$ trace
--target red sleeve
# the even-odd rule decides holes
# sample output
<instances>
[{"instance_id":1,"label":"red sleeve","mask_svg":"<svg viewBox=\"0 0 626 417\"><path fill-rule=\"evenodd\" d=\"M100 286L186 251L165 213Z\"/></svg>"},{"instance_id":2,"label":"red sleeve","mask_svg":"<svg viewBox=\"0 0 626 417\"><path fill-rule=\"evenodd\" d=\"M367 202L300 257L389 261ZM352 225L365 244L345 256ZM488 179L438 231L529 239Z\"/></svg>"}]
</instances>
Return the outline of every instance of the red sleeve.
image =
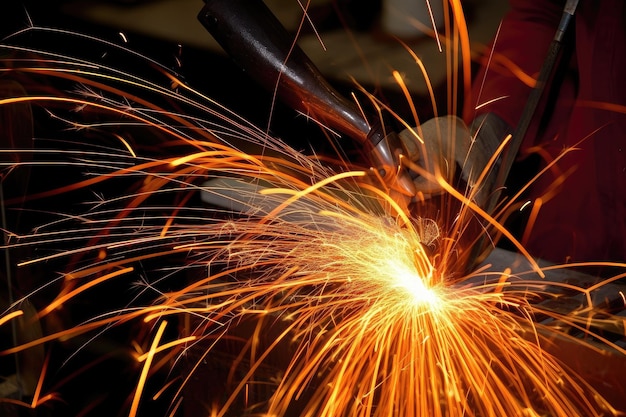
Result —
<instances>
[{"instance_id":1,"label":"red sleeve","mask_svg":"<svg viewBox=\"0 0 626 417\"><path fill-rule=\"evenodd\" d=\"M547 54L548 49L557 29L563 11L564 1L509 0L510 9L503 19L500 29L491 46L481 61L481 66L474 79L471 97L465 102L464 119L468 124L478 115L491 112L497 115L511 126L516 126L531 89Z\"/></svg>"}]
</instances>

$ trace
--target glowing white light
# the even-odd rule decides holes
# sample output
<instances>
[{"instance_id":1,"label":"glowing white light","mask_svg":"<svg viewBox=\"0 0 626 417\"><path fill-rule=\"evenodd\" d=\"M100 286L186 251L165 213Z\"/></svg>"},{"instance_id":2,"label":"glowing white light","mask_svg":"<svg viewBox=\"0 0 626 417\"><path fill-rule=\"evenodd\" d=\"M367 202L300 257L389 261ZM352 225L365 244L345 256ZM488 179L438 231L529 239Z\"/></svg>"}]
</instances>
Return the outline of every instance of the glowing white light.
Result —
<instances>
[{"instance_id":1,"label":"glowing white light","mask_svg":"<svg viewBox=\"0 0 626 417\"><path fill-rule=\"evenodd\" d=\"M433 289L426 285L425 280L429 277L421 277L407 265L390 260L389 265L392 276L393 282L392 286L396 288L400 289L411 297L416 304L423 304L435 305L439 302L439 297Z\"/></svg>"}]
</instances>

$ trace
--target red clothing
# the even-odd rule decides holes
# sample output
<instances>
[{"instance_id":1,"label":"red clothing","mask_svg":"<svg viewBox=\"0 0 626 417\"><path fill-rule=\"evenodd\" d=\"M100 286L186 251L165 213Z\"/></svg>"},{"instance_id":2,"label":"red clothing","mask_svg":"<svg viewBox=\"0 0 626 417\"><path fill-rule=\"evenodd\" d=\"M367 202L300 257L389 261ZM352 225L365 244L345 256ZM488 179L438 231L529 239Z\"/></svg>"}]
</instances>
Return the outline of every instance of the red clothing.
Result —
<instances>
[{"instance_id":1,"label":"red clothing","mask_svg":"<svg viewBox=\"0 0 626 417\"><path fill-rule=\"evenodd\" d=\"M551 95L557 95L556 103L545 111L552 111L547 127L536 135L538 115L520 151L521 156L539 148L544 162L556 158L564 149L577 148L567 154L531 188L529 198L542 197L544 202L526 245L533 255L556 262L613 260L626 262L626 3L622 0L580 0L572 25L574 48L568 74L547 87ZM536 77L542 65L561 18L564 2L510 0L510 13L504 18L499 35L494 41L494 57L476 76L472 97L465 111L465 118L468 122L481 113L494 112L512 127L516 126L531 89L511 68L498 64L504 56L528 75ZM497 98L501 99L477 110L476 106Z\"/></svg>"}]
</instances>

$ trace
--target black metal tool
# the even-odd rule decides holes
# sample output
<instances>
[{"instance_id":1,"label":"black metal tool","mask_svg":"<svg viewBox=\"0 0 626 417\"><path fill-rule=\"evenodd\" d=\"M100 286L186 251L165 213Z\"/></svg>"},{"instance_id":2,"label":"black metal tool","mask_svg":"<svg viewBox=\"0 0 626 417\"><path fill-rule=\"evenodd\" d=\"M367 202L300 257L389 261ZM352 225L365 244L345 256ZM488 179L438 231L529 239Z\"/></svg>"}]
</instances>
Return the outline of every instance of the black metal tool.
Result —
<instances>
[{"instance_id":1,"label":"black metal tool","mask_svg":"<svg viewBox=\"0 0 626 417\"><path fill-rule=\"evenodd\" d=\"M393 132L387 132L381 124L370 126L357 107L334 89L325 79L309 58L295 43L293 38L269 9L261 0L205 0L205 4L198 17L200 21L235 62L266 89L276 92L277 97L292 108L307 115L320 123L344 134L361 144L386 185L404 195L408 202L415 194L415 187L408 173L400 166L399 155L407 153L402 143Z\"/></svg>"},{"instance_id":2,"label":"black metal tool","mask_svg":"<svg viewBox=\"0 0 626 417\"><path fill-rule=\"evenodd\" d=\"M565 34L575 13L578 4L578 0L567 0L562 15L559 25L549 47L546 58L543 63L535 85L531 92L523 110L517 127L513 133L511 141L503 156L502 162L498 171L493 194L486 208L488 213L492 214L498 201L518 152L537 109L540 100L543 95L546 83L551 76L562 46Z\"/></svg>"},{"instance_id":3,"label":"black metal tool","mask_svg":"<svg viewBox=\"0 0 626 417\"><path fill-rule=\"evenodd\" d=\"M521 115L520 120L512 135L511 141L504 153L498 170L496 179L491 191L491 195L486 203L484 208L488 214L493 215L503 192L512 167L528 129L535 116L540 100L543 96L546 84L552 75L563 44L564 38L578 5L578 0L567 0L557 29L548 49L547 54L539 73L535 86L531 91ZM483 236L474 246L472 258L479 262L490 253L492 244L487 242L487 236Z\"/></svg>"}]
</instances>

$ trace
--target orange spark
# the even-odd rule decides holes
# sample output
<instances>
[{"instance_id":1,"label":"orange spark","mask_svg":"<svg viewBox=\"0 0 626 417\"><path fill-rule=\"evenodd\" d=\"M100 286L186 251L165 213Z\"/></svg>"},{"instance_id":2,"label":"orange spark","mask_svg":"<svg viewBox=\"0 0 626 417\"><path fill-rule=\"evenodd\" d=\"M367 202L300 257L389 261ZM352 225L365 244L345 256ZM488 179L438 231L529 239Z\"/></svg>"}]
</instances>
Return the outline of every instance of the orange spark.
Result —
<instances>
[{"instance_id":1,"label":"orange spark","mask_svg":"<svg viewBox=\"0 0 626 417\"><path fill-rule=\"evenodd\" d=\"M182 92L178 93L126 74L101 74L69 59L54 59L54 68L22 68L25 73L38 72L95 87L119 98L103 102L104 95L51 97L38 95L0 100L0 105L20 102L56 104L99 111L113 123L120 118L169 138L167 145L184 149L162 158L144 157L117 133L111 133L122 145L125 166L107 165L117 155L95 154L105 174L30 197L41 198L95 185L111 179L133 179L138 185L127 194L100 204L109 208L69 217L81 224L68 232L87 236L68 249L59 250L19 263L21 267L77 257L92 264L68 263L67 283L72 283L41 311L41 317L115 278L133 278L138 266L176 254L185 260L158 270L188 272L174 285L160 285L160 278L130 283L153 297L117 311L109 311L80 324L3 351L4 355L23 351L34 345L66 339L126 322L136 322L142 333L133 342L136 360L143 363L129 410L129 417L136 417L149 376L172 358L182 363L195 348L202 352L175 390L171 415L181 405L183 388L207 362L215 360L227 368L223 396L210 399L212 416L243 412L276 415L341 416L427 415L432 416L535 415L560 416L618 414L591 386L544 350L557 329L534 323L533 314L544 314L591 335L593 305L592 293L611 279L582 290L573 284L552 283L512 273L509 269L488 275L481 284L469 284L471 276L461 276L446 260L464 248L458 243L470 218L478 218L515 243L531 264L530 274L542 276L553 267L541 267L498 221L510 202L493 217L474 203L475 190L463 195L437 174L431 175L461 206L456 224L449 230L398 205L366 167L333 164L326 159L303 155L166 73ZM261 179L269 186L261 191L240 190L233 202L242 204L242 211L201 207L191 214L185 211L194 194L225 195L229 190L204 184L207 177L227 178L255 184ZM578 293L586 303L576 314L563 314L532 305L528 294L543 294L547 285ZM155 93L207 115L205 119L163 109L105 84L113 82ZM455 57L459 39L466 86L469 74L469 42L459 1L450 1L459 36L451 41ZM19 239L32 247L54 246L56 235L37 232ZM169 318L178 318L186 332L175 340L161 344ZM150 199L168 194L178 197L175 203L151 212ZM0 326L21 314L17 310L0 317ZM33 406L41 403L42 374ZM408 93L398 72L393 73L408 99ZM153 398L161 397L171 385L167 383ZM377 111L390 110L373 98ZM150 340L149 349L143 353L141 340ZM487 174L484 170L478 180L477 190ZM412 105L412 116L418 121L417 109ZM500 149L488 163L494 165Z\"/></svg>"},{"instance_id":2,"label":"orange spark","mask_svg":"<svg viewBox=\"0 0 626 417\"><path fill-rule=\"evenodd\" d=\"M17 310L10 313L9 313L2 317L0 317L0 327L14 318L18 317L24 314L23 310Z\"/></svg>"},{"instance_id":3,"label":"orange spark","mask_svg":"<svg viewBox=\"0 0 626 417\"><path fill-rule=\"evenodd\" d=\"M158 328L146 357L142 370L135 392L131 406L130 405L129 417L135 417L139 406L139 402L146 382L152 361L159 345L160 340L164 332L167 325L166 320L160 323L159 328Z\"/></svg>"}]
</instances>

